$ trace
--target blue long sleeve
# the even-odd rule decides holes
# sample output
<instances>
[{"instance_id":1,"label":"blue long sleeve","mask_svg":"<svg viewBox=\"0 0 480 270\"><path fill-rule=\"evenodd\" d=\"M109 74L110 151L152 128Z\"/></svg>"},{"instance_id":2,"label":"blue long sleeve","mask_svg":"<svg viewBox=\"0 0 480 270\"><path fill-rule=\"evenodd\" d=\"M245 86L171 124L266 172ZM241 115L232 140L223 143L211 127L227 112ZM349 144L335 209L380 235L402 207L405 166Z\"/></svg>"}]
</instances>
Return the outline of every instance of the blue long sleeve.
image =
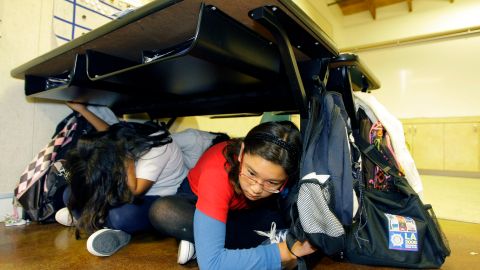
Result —
<instances>
[{"instance_id":1,"label":"blue long sleeve","mask_svg":"<svg viewBox=\"0 0 480 270\"><path fill-rule=\"evenodd\" d=\"M194 216L194 230L195 246L199 268L203 270L224 269L239 269L243 270L254 269L281 269L281 261L279 249L276 244L268 245L262 245L255 248L230 250L225 248L226 224L219 221L206 215L197 209Z\"/></svg>"}]
</instances>

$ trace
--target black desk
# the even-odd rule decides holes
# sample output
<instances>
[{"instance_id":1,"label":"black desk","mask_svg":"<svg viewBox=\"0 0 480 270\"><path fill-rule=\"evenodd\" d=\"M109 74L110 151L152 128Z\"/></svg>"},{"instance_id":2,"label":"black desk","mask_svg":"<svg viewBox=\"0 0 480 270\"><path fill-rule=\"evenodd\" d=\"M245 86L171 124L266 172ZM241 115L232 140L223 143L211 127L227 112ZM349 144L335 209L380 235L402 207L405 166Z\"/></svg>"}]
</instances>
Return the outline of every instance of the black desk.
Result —
<instances>
[{"instance_id":1,"label":"black desk","mask_svg":"<svg viewBox=\"0 0 480 270\"><path fill-rule=\"evenodd\" d=\"M30 61L12 70L11 75L16 78L25 79L25 96L44 99L81 102L91 104L108 105L116 114L146 112L153 117L168 117L198 115L247 113L260 113L266 111L302 111L306 105L306 95L296 65L300 62L315 59L334 59L339 55L333 43L295 4L287 0L248 0L236 1L214 0L209 1L189 0L182 1L170 0L161 0L153 2ZM269 26L270 20L280 30L280 38ZM369 89L375 88L375 84L370 84ZM158 58L153 57L164 54Z\"/></svg>"}]
</instances>

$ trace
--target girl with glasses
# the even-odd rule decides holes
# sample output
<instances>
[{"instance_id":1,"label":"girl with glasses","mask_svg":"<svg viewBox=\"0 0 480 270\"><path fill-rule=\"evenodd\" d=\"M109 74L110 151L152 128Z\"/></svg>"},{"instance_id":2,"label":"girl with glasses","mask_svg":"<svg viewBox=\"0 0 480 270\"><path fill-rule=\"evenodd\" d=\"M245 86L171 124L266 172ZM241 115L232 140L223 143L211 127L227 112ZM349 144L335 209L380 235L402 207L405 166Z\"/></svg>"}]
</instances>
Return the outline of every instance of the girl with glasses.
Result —
<instances>
[{"instance_id":1,"label":"girl with glasses","mask_svg":"<svg viewBox=\"0 0 480 270\"><path fill-rule=\"evenodd\" d=\"M289 251L285 242L265 244L261 245L265 238L258 235L255 231L268 231L271 226L285 229L289 226L285 219L288 204L286 200L288 190L297 179L301 145L300 133L295 125L288 121L263 123L253 128L244 139L232 140L215 145L205 152L179 188L176 195L159 198L153 203L149 214L151 223L159 232L181 239L178 254L178 263L183 264L196 256L200 269L280 269L295 263L297 257L310 254L315 251L308 242L296 242ZM270 240L274 240L275 236L271 235Z\"/></svg>"}]
</instances>

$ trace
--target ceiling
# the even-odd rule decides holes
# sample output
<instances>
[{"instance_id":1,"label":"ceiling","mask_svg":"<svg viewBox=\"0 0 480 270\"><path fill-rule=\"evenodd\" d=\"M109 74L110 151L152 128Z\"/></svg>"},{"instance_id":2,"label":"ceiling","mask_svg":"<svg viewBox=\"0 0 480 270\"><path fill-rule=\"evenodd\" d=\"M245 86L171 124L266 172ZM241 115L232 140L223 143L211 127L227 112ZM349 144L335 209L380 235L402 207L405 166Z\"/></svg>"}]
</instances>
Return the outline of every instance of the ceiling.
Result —
<instances>
[{"instance_id":1,"label":"ceiling","mask_svg":"<svg viewBox=\"0 0 480 270\"><path fill-rule=\"evenodd\" d=\"M413 7L414 0L334 0L328 4L329 6L334 5L338 5L342 11L343 15L349 15L365 11L369 11L374 20L376 18L376 10L381 7L395 4L403 2L405 3L405 9L412 13ZM448 1L453 4L454 0L441 0L444 1Z\"/></svg>"}]
</instances>

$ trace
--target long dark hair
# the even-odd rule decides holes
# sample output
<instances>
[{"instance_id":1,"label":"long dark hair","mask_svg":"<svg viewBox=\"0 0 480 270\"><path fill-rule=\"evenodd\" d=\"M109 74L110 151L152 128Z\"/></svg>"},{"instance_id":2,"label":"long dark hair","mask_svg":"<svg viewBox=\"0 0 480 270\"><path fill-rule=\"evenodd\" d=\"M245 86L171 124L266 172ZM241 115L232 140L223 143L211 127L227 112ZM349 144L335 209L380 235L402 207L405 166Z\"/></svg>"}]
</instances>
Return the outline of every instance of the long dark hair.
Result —
<instances>
[{"instance_id":1,"label":"long dark hair","mask_svg":"<svg viewBox=\"0 0 480 270\"><path fill-rule=\"evenodd\" d=\"M77 238L83 233L91 234L105 225L109 209L116 206L133 201L133 195L127 185L127 179L125 163L126 158L137 160L152 148L169 142L169 136L150 136L138 133L133 125L126 123L120 123L111 126L105 131L81 136L75 149L69 152L66 158L65 168L69 171L71 194L67 203L68 209L80 212L81 216L76 222L76 234Z\"/></svg>"},{"instance_id":2,"label":"long dark hair","mask_svg":"<svg viewBox=\"0 0 480 270\"><path fill-rule=\"evenodd\" d=\"M285 171L288 177L287 187L290 186L297 180L299 171L299 162L302 146L300 133L297 127L291 121L280 121L278 122L266 122L258 125L249 131L247 135L244 139L236 139L229 141L224 150L224 155L227 161L224 168L228 171L229 180L237 194L241 194L241 190L239 182L239 166L238 157L241 147L241 143L244 142L244 153L253 155L257 155L273 163L281 166Z\"/></svg>"}]
</instances>

